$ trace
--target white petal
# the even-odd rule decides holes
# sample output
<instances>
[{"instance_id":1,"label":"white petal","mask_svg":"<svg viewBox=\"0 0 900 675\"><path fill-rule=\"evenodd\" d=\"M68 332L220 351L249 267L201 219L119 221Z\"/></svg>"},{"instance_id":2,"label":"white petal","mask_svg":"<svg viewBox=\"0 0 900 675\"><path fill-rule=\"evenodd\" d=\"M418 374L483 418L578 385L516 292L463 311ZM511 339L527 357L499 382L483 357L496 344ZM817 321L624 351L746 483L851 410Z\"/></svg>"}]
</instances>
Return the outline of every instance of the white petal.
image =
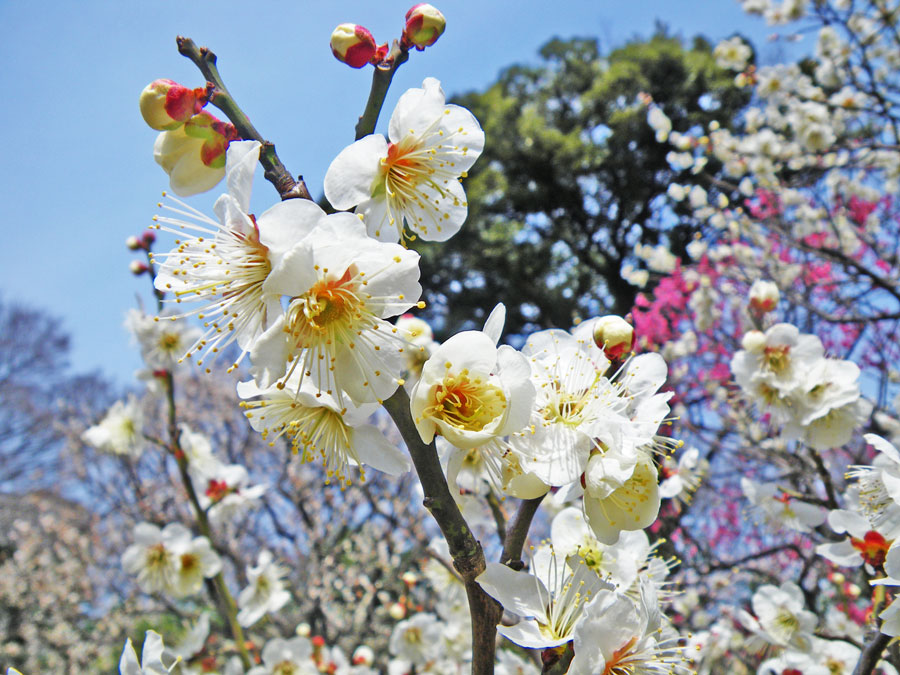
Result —
<instances>
[{"instance_id":1,"label":"white petal","mask_svg":"<svg viewBox=\"0 0 900 675\"><path fill-rule=\"evenodd\" d=\"M503 331L506 317L506 309L504 303L498 303L491 312L484 324L483 332L494 340L495 345L498 344Z\"/></svg>"},{"instance_id":2,"label":"white petal","mask_svg":"<svg viewBox=\"0 0 900 675\"><path fill-rule=\"evenodd\" d=\"M379 430L374 425L364 425L353 430L351 442L356 449L360 460L365 464L377 470L393 476L397 476L407 472L411 467L410 459L393 444L389 442Z\"/></svg>"},{"instance_id":3,"label":"white petal","mask_svg":"<svg viewBox=\"0 0 900 675\"><path fill-rule=\"evenodd\" d=\"M369 135L357 141L343 150L331 163L324 179L324 189L326 197L335 209L344 210L351 208L370 198L373 184L381 169L381 160L387 156L388 143L382 135Z\"/></svg>"},{"instance_id":4,"label":"white petal","mask_svg":"<svg viewBox=\"0 0 900 675\"><path fill-rule=\"evenodd\" d=\"M498 601L507 610L522 617L537 617L544 618L546 603L549 595L542 581L538 578L528 573L514 570L500 563L488 562L485 571L475 579L486 592Z\"/></svg>"},{"instance_id":5,"label":"white petal","mask_svg":"<svg viewBox=\"0 0 900 675\"><path fill-rule=\"evenodd\" d=\"M226 180L229 194L236 200L242 212L249 213L253 177L259 157L261 145L258 141L236 141L229 144L226 154L226 164L225 168Z\"/></svg>"}]
</instances>

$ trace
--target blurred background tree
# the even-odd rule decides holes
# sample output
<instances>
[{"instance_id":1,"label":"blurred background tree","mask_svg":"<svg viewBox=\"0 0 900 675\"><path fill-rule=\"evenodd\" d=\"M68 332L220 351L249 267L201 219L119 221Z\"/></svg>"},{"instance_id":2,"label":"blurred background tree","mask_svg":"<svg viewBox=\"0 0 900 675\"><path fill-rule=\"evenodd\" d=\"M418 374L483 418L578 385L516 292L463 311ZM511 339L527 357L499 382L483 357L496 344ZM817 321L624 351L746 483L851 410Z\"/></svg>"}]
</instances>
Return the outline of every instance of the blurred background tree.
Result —
<instances>
[{"instance_id":1,"label":"blurred background tree","mask_svg":"<svg viewBox=\"0 0 900 675\"><path fill-rule=\"evenodd\" d=\"M513 65L487 90L458 96L452 101L470 109L481 122L487 137L486 149L466 180L469 211L465 235L440 244L414 243L422 255L423 283L431 319L442 336L476 324L498 301L507 304L507 334L523 334L552 326L569 327L577 317L630 311L638 289L622 278L622 268L632 260L635 243L654 245L666 240L673 255L681 255L697 229L682 212L663 207L662 200L673 174L666 159L668 148L657 141L648 121L644 93L658 103L680 132L716 119L726 126L747 103L750 95L735 85L733 73L717 68L710 43L698 36L689 47L660 26L650 40L635 39L603 56L597 38L554 39L542 46L540 66Z\"/></svg>"}]
</instances>

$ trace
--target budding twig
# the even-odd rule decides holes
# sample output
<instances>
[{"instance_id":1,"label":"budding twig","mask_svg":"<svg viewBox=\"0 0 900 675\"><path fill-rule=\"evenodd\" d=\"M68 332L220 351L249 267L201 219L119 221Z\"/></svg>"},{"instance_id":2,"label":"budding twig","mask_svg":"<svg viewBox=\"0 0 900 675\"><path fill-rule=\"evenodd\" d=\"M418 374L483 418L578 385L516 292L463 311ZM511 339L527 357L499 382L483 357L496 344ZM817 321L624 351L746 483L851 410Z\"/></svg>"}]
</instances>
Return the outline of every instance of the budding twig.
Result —
<instances>
[{"instance_id":1,"label":"budding twig","mask_svg":"<svg viewBox=\"0 0 900 675\"><path fill-rule=\"evenodd\" d=\"M364 111L355 128L356 140L373 133L388 90L396 70L408 60L408 50L395 41L393 47L384 64L375 67L369 97Z\"/></svg>"},{"instance_id":2,"label":"budding twig","mask_svg":"<svg viewBox=\"0 0 900 675\"><path fill-rule=\"evenodd\" d=\"M297 198L313 200L301 175L296 181L285 167L276 153L274 144L264 139L229 93L218 71L216 63L218 57L206 47L197 47L193 40L179 35L176 40L179 53L191 60L198 68L207 81L207 94L209 102L223 112L236 129L242 139L259 141L262 145L260 156L260 162L264 168L264 177L273 184L283 200Z\"/></svg>"}]
</instances>

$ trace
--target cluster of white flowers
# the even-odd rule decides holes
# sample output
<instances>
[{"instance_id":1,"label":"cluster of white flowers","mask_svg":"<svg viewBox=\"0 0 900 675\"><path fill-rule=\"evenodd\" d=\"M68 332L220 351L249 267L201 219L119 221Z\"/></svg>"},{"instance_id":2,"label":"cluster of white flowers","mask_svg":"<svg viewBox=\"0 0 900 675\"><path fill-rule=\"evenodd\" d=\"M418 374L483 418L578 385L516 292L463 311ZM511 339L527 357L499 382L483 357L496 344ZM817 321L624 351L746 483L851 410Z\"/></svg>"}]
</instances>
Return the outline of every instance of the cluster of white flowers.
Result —
<instances>
[{"instance_id":1,"label":"cluster of white flowers","mask_svg":"<svg viewBox=\"0 0 900 675\"><path fill-rule=\"evenodd\" d=\"M773 423L781 426L786 439L798 439L815 449L833 448L847 443L859 424L868 415L869 407L861 397L858 380L860 371L854 362L825 357L823 344L815 335L803 334L792 324L779 323L764 331L750 331L743 336L742 350L737 351L731 361L731 369L736 381L746 396L755 403L760 411L770 415Z\"/></svg>"},{"instance_id":2,"label":"cluster of white flowers","mask_svg":"<svg viewBox=\"0 0 900 675\"><path fill-rule=\"evenodd\" d=\"M526 648L547 649L573 642L574 656L568 672L585 675L601 672L672 672L688 671L676 643L680 636L667 622L660 608L660 599L670 595L665 589L669 568L666 562L652 555L653 550L644 531L624 532L616 543L608 544L597 538L578 509L566 508L553 519L551 542L540 546L532 556L530 572L515 571L500 563L488 563L487 570L477 578L481 586L510 612L522 618L512 626L501 625L497 630L509 640Z\"/></svg>"},{"instance_id":3,"label":"cluster of white flowers","mask_svg":"<svg viewBox=\"0 0 900 675\"><path fill-rule=\"evenodd\" d=\"M137 525L134 531L135 542L123 553L122 564L126 571L136 576L141 588L148 593L159 592L181 597L196 594L202 589L204 579L215 576L221 570L222 562L206 537L193 537L188 529L177 523L171 523L162 529L150 523L145 522Z\"/></svg>"}]
</instances>

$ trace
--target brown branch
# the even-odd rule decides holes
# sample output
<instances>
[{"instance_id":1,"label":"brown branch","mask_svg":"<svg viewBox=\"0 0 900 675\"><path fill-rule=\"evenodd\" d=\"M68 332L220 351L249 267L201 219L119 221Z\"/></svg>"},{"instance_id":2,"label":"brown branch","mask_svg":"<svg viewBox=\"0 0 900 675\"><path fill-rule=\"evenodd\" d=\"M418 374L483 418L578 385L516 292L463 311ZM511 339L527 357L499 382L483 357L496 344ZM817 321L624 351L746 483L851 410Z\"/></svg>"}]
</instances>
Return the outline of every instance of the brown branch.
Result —
<instances>
[{"instance_id":1,"label":"brown branch","mask_svg":"<svg viewBox=\"0 0 900 675\"><path fill-rule=\"evenodd\" d=\"M263 146L260 155L260 162L264 168L264 177L273 184L283 200L293 198L313 200L301 175L296 181L285 167L276 153L274 144L264 139L229 93L218 71L216 63L217 59L216 55L206 47L199 47L189 38L178 36L176 42L179 53L191 60L198 68L207 81L209 102L223 112L236 129L242 139L259 141Z\"/></svg>"},{"instance_id":2,"label":"brown branch","mask_svg":"<svg viewBox=\"0 0 900 675\"><path fill-rule=\"evenodd\" d=\"M496 641L496 627L502 615L502 606L485 593L475 579L486 569L484 554L480 542L476 540L451 494L437 454L434 443L426 444L422 442L410 412L409 398L404 388L400 387L394 395L384 402L384 406L394 421L406 444L425 495L424 504L437 522L448 544L455 568L462 579L466 589L472 623L472 675L493 675Z\"/></svg>"}]
</instances>

